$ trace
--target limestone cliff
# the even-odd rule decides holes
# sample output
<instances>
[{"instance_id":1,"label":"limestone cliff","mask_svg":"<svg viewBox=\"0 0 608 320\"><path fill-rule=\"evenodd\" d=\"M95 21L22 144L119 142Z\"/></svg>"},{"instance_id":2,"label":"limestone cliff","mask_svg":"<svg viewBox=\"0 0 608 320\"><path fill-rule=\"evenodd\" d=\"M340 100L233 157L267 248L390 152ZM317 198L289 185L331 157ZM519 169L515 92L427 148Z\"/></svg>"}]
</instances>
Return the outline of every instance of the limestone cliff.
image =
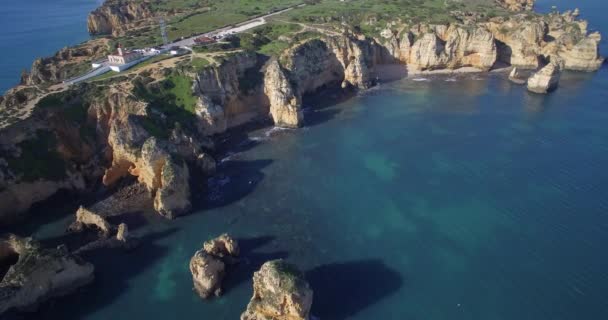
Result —
<instances>
[{"instance_id":1,"label":"limestone cliff","mask_svg":"<svg viewBox=\"0 0 608 320\"><path fill-rule=\"evenodd\" d=\"M228 129L261 117L265 117L268 113L268 104L267 99L263 92L263 75L260 70L263 63L262 57L254 53L248 52L239 52L228 56L217 66L211 66L196 72L192 90L198 99L196 113L199 120L198 127L201 134L206 135L211 135L224 132Z\"/></svg>"},{"instance_id":2,"label":"limestone cliff","mask_svg":"<svg viewBox=\"0 0 608 320\"><path fill-rule=\"evenodd\" d=\"M497 51L494 37L487 29L480 27L466 27L458 25L443 25L433 26L419 25L403 33L397 50L393 50L397 59L416 70L453 69L463 67L473 67L487 71L494 65L497 55ZM417 40L413 41L414 36Z\"/></svg>"},{"instance_id":3,"label":"limestone cliff","mask_svg":"<svg viewBox=\"0 0 608 320\"><path fill-rule=\"evenodd\" d=\"M296 267L281 260L275 260L264 263L260 270L254 273L253 280L253 295L248 305L246 310L241 316L241 320L308 320L310 316L310 310L313 299L313 292L301 273Z\"/></svg>"},{"instance_id":4,"label":"limestone cliff","mask_svg":"<svg viewBox=\"0 0 608 320\"><path fill-rule=\"evenodd\" d=\"M601 66L603 59L599 54L599 42L601 38L600 33L587 34L587 22L583 20L577 20L578 13L569 11L562 14L554 13L544 16L535 16L517 15L506 18L500 17L492 19L486 24L488 28L496 38L498 46L498 60L505 63L522 68L533 69L538 68L542 61L553 55L561 57L564 61L566 70L595 71Z\"/></svg>"},{"instance_id":5,"label":"limestone cliff","mask_svg":"<svg viewBox=\"0 0 608 320\"><path fill-rule=\"evenodd\" d=\"M297 127L302 125L302 96L308 93L313 93L323 87L335 87L364 89L370 87L374 66L378 63L382 62L383 56L380 56L380 46L372 39L359 39L350 34L338 35L309 39L295 45L284 52L278 61L272 61L266 69L264 80L264 91L268 97L270 105L270 113L276 125L288 127Z\"/></svg>"},{"instance_id":6,"label":"limestone cliff","mask_svg":"<svg viewBox=\"0 0 608 320\"><path fill-rule=\"evenodd\" d=\"M128 29L150 23L154 15L150 3L145 1L106 0L101 6L89 14L87 24L89 33L96 35L103 34L111 34L114 36L120 36L125 34Z\"/></svg>"},{"instance_id":7,"label":"limestone cliff","mask_svg":"<svg viewBox=\"0 0 608 320\"><path fill-rule=\"evenodd\" d=\"M4 239L0 240L0 265L0 270L6 270L5 274L0 274L0 316L11 309L32 311L42 303L52 298L69 294L79 288L92 282L94 278L94 266L67 252L66 248L44 249L31 239L25 239L11 235Z\"/></svg>"}]
</instances>

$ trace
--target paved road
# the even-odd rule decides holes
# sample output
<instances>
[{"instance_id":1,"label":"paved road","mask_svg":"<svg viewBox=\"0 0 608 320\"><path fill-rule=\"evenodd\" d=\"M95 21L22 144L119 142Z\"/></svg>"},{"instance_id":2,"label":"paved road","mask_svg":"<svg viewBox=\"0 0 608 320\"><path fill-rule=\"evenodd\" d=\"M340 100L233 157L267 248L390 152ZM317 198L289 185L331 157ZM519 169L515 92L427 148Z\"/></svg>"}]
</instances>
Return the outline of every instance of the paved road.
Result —
<instances>
[{"instance_id":1,"label":"paved road","mask_svg":"<svg viewBox=\"0 0 608 320\"><path fill-rule=\"evenodd\" d=\"M195 39L203 36L210 37L221 34L225 35L230 34L234 34L246 31L265 24L267 23L266 19L272 16L278 15L289 11L295 8L302 7L306 4L301 4L291 7L272 13L253 19L246 21L237 25L233 27L227 27L218 29L202 34L181 40L179 40L165 46L164 45L165 50L175 46L182 47L192 47L195 43Z\"/></svg>"},{"instance_id":2,"label":"paved road","mask_svg":"<svg viewBox=\"0 0 608 320\"><path fill-rule=\"evenodd\" d=\"M265 24L267 23L266 18L284 13L296 8L305 6L305 4L302 4L291 7L240 23L233 27L227 27L218 29L202 34L173 42L162 47L163 49L168 50L172 47L176 46L190 48L196 44L195 39L204 36L211 37L217 35L221 35L234 34L246 31ZM70 85L78 83L100 75L109 71L110 71L109 63L106 61L99 67L90 71L83 75L64 81L64 83Z\"/></svg>"}]
</instances>

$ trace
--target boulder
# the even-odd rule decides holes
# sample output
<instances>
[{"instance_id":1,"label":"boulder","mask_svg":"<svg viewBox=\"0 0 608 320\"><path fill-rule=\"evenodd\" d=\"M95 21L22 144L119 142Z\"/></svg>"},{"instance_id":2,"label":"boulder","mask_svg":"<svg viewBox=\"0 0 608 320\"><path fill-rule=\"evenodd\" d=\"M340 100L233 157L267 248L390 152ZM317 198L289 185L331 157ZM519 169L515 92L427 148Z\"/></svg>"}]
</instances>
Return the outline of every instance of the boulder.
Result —
<instances>
[{"instance_id":1,"label":"boulder","mask_svg":"<svg viewBox=\"0 0 608 320\"><path fill-rule=\"evenodd\" d=\"M239 246L237 241L227 234L223 234L218 237L214 239L205 242L203 246L203 250L212 255L221 258L229 256L236 257L239 255L240 251Z\"/></svg>"},{"instance_id":2,"label":"boulder","mask_svg":"<svg viewBox=\"0 0 608 320\"><path fill-rule=\"evenodd\" d=\"M529 91L542 94L545 94L556 89L558 86L563 66L563 61L552 57L552 61L529 78L527 87Z\"/></svg>"},{"instance_id":3,"label":"boulder","mask_svg":"<svg viewBox=\"0 0 608 320\"><path fill-rule=\"evenodd\" d=\"M44 249L30 238L21 238L10 234L7 238L0 240L0 270L4 271L8 268L5 274L1 273L2 278L0 284L0 316L7 311L14 309L20 311L31 311L37 309L38 305L52 298L69 294L81 287L91 283L94 279L94 266L78 257L69 253L65 247L59 247L55 249Z\"/></svg>"},{"instance_id":4,"label":"boulder","mask_svg":"<svg viewBox=\"0 0 608 320\"><path fill-rule=\"evenodd\" d=\"M313 292L303 275L296 267L281 260L274 260L265 263L260 270L254 273L253 280L253 295L248 305L246 310L241 316L241 320L308 320L310 317L310 310L313 299Z\"/></svg>"}]
</instances>

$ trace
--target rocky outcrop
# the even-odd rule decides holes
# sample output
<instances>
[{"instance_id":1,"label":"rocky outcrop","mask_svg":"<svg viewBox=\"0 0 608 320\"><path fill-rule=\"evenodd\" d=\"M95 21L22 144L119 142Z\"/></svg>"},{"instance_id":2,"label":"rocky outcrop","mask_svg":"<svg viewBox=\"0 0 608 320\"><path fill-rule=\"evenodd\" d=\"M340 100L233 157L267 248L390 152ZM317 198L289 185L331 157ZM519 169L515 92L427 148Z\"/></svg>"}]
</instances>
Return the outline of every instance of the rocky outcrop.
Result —
<instances>
[{"instance_id":1,"label":"rocky outcrop","mask_svg":"<svg viewBox=\"0 0 608 320\"><path fill-rule=\"evenodd\" d=\"M556 89L559 83L560 78L563 67L563 61L555 57L554 57L551 62L534 74L528 79L528 83L527 87L529 91L537 93L545 94Z\"/></svg>"},{"instance_id":2,"label":"rocky outcrop","mask_svg":"<svg viewBox=\"0 0 608 320\"><path fill-rule=\"evenodd\" d=\"M283 127L297 127L303 124L303 112L301 106L301 97L295 91L285 72L281 67L277 60L271 62L266 70L264 89L270 103L270 113L275 125Z\"/></svg>"},{"instance_id":3,"label":"rocky outcrop","mask_svg":"<svg viewBox=\"0 0 608 320\"><path fill-rule=\"evenodd\" d=\"M149 1L133 1L111 0L106 0L104 4L89 14L87 24L89 33L94 35L107 34L111 34L114 36L120 36L125 34L127 30L150 23L154 15Z\"/></svg>"},{"instance_id":4,"label":"rocky outcrop","mask_svg":"<svg viewBox=\"0 0 608 320\"><path fill-rule=\"evenodd\" d=\"M56 83L70 78L89 70L91 61L104 57L109 52L108 39L95 39L74 47L66 47L57 52L54 56L36 59L32 65L30 71L22 74L20 83L24 85L37 85L45 83Z\"/></svg>"},{"instance_id":5,"label":"rocky outcrop","mask_svg":"<svg viewBox=\"0 0 608 320\"><path fill-rule=\"evenodd\" d=\"M514 67L510 73L509 76L509 80L517 84L525 84L527 80L526 79L522 74L520 70L516 67Z\"/></svg>"},{"instance_id":6,"label":"rocky outcrop","mask_svg":"<svg viewBox=\"0 0 608 320\"><path fill-rule=\"evenodd\" d=\"M206 299L213 295L218 296L222 294L222 282L226 272L226 265L234 263L239 253L238 243L227 234L224 234L219 237L208 241L204 243L203 249L197 251L191 259L190 264L190 270L192 274L194 289L201 298Z\"/></svg>"},{"instance_id":7,"label":"rocky outcrop","mask_svg":"<svg viewBox=\"0 0 608 320\"><path fill-rule=\"evenodd\" d=\"M542 47L544 43L545 36L548 31L548 26L543 20L535 20L531 21L524 18L518 19L507 19L497 18L488 23L488 27L497 40L498 56L498 60L504 63L514 66L527 69L536 69L539 65L539 58L542 53Z\"/></svg>"},{"instance_id":8,"label":"rocky outcrop","mask_svg":"<svg viewBox=\"0 0 608 320\"><path fill-rule=\"evenodd\" d=\"M48 249L43 249L31 239L25 239L11 235L0 241L0 263L10 264L0 283L0 315L10 310L29 311L34 310L42 303L50 299L72 293L79 288L92 282L94 278L94 266L67 252L66 248Z\"/></svg>"},{"instance_id":9,"label":"rocky outcrop","mask_svg":"<svg viewBox=\"0 0 608 320\"><path fill-rule=\"evenodd\" d=\"M512 11L532 10L535 2L535 0L497 0L498 3L504 7Z\"/></svg>"},{"instance_id":10,"label":"rocky outcrop","mask_svg":"<svg viewBox=\"0 0 608 320\"><path fill-rule=\"evenodd\" d=\"M380 46L372 39L358 38L347 32L340 36L329 36L307 40L297 44L285 51L281 56L279 60L273 61L267 66L264 77L264 91L268 98L270 106L270 113L276 125L286 127L296 127L301 126L303 121L302 106L302 96L308 93L313 93L323 87L335 87L365 89L372 85L373 69L376 64L381 62L384 57L379 54Z\"/></svg>"},{"instance_id":11,"label":"rocky outcrop","mask_svg":"<svg viewBox=\"0 0 608 320\"><path fill-rule=\"evenodd\" d=\"M221 284L225 274L225 264L220 260L207 253L203 250L198 250L191 259L189 267L193 278L195 292L202 298L206 299L213 295L218 296L222 294Z\"/></svg>"},{"instance_id":12,"label":"rocky outcrop","mask_svg":"<svg viewBox=\"0 0 608 320\"><path fill-rule=\"evenodd\" d=\"M565 69L577 71L595 71L600 68L604 60L603 58L599 56L599 44L601 40L601 35L597 32L595 32L581 40L569 49L567 47L561 49L558 53L559 57L564 60Z\"/></svg>"},{"instance_id":13,"label":"rocky outcrop","mask_svg":"<svg viewBox=\"0 0 608 320\"><path fill-rule=\"evenodd\" d=\"M100 233L104 237L108 237L112 233L113 229L111 225L107 222L105 218L81 206L76 213L76 220L70 225L68 229L73 232L79 232L86 228L96 228Z\"/></svg>"},{"instance_id":14,"label":"rocky outcrop","mask_svg":"<svg viewBox=\"0 0 608 320\"><path fill-rule=\"evenodd\" d=\"M237 241L227 234L223 234L218 237L208 241L204 243L203 248L204 251L214 256L222 258L231 256L232 257L238 257L240 253L240 249Z\"/></svg>"},{"instance_id":15,"label":"rocky outcrop","mask_svg":"<svg viewBox=\"0 0 608 320\"><path fill-rule=\"evenodd\" d=\"M587 22L583 20L578 20L578 11L568 11L562 14L554 13L544 16L535 16L517 15L506 18L500 17L491 19L486 25L495 37L498 45L498 61L518 67L528 69L535 69L539 67L541 62L551 56L559 56L564 62L564 68L568 70L585 71L594 71L599 69L604 59L599 54L598 45L601 39L600 33L587 34Z\"/></svg>"},{"instance_id":16,"label":"rocky outcrop","mask_svg":"<svg viewBox=\"0 0 608 320\"><path fill-rule=\"evenodd\" d=\"M259 271L255 272L253 278L253 295L248 305L246 310L241 316L241 320L306 320L310 319L310 310L313 299L313 292L303 275L296 267L281 260L274 260L264 264Z\"/></svg>"}]
</instances>

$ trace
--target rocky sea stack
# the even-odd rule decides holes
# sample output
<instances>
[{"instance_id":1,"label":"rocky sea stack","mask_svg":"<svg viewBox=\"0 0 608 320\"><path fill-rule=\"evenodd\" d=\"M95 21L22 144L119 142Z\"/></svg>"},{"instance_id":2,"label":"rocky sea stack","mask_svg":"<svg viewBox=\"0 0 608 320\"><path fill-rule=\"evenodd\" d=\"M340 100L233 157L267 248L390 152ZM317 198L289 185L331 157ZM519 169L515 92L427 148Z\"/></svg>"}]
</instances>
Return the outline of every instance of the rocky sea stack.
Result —
<instances>
[{"instance_id":1,"label":"rocky sea stack","mask_svg":"<svg viewBox=\"0 0 608 320\"><path fill-rule=\"evenodd\" d=\"M282 260L274 260L264 263L260 270L254 273L253 280L253 295L248 305L246 310L241 316L241 320L306 320L310 319L310 311L313 300L313 291L304 277L297 267Z\"/></svg>"},{"instance_id":2,"label":"rocky sea stack","mask_svg":"<svg viewBox=\"0 0 608 320\"><path fill-rule=\"evenodd\" d=\"M205 242L202 249L196 252L190 261L190 268L194 285L194 290L201 298L206 299L212 296L220 296L222 293L222 282L226 273L226 265L234 264L239 254L239 247L237 242L226 233L216 238Z\"/></svg>"}]
</instances>

